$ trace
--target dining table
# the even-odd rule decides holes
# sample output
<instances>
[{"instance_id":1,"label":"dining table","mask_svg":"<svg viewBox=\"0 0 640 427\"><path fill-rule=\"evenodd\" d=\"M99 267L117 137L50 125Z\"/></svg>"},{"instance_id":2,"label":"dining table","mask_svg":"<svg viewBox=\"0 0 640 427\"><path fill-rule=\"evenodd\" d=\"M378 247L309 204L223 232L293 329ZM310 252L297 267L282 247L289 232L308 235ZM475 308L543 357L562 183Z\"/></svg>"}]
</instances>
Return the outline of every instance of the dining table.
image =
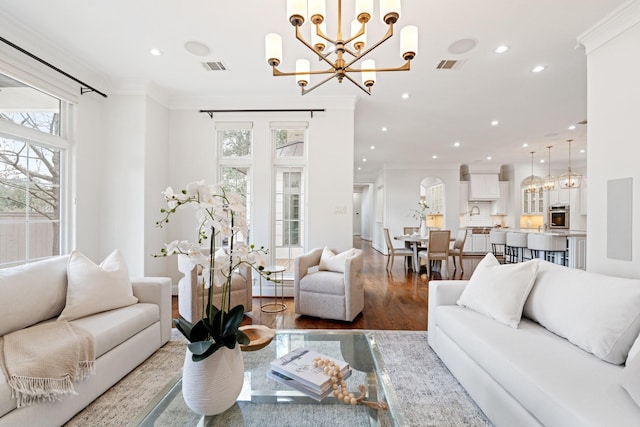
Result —
<instances>
[{"instance_id":1,"label":"dining table","mask_svg":"<svg viewBox=\"0 0 640 427\"><path fill-rule=\"evenodd\" d=\"M429 239L428 235L424 236L418 233L412 233L414 234L409 234L394 236L394 240L403 241L405 244L405 246L409 246L413 251L413 255L412 259L413 267L414 272L420 272L420 262L418 256L418 252L420 247L427 247ZM455 238L451 238L450 241L455 241Z\"/></svg>"},{"instance_id":2,"label":"dining table","mask_svg":"<svg viewBox=\"0 0 640 427\"><path fill-rule=\"evenodd\" d=\"M394 236L394 240L403 241L407 247L408 246L412 249L413 253L412 261L413 265L413 270L418 273L420 265L418 254L419 247L427 245L429 239L428 235L423 237L418 233L413 234L409 234Z\"/></svg>"}]
</instances>

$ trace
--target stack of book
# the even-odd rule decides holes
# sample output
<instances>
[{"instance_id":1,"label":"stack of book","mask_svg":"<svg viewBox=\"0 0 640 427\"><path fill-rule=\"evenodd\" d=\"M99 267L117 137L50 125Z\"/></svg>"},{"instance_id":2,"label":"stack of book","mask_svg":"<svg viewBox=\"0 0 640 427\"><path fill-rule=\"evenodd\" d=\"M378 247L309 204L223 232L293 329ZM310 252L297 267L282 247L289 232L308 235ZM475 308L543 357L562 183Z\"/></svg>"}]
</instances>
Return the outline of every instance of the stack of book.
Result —
<instances>
[{"instance_id":1,"label":"stack of book","mask_svg":"<svg viewBox=\"0 0 640 427\"><path fill-rule=\"evenodd\" d=\"M316 400L320 401L325 397L333 390L330 376L324 372L323 367L314 367L314 360L318 358L332 361L339 367L344 379L348 378L351 374L351 370L349 364L345 361L329 357L321 353L312 350L299 348L271 362L271 368L268 373L268 377L302 392Z\"/></svg>"}]
</instances>

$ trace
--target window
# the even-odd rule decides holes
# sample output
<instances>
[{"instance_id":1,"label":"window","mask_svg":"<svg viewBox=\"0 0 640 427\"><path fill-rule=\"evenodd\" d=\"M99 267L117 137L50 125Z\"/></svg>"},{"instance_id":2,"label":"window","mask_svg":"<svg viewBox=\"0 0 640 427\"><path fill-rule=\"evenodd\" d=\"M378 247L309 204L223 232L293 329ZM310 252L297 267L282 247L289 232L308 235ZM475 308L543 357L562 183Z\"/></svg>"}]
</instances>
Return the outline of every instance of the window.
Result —
<instances>
[{"instance_id":1,"label":"window","mask_svg":"<svg viewBox=\"0 0 640 427\"><path fill-rule=\"evenodd\" d=\"M66 142L59 138L61 126L62 101L0 73L0 85L2 89L0 100L0 268L62 254L63 206L62 172L66 153ZM16 125L29 130L21 131Z\"/></svg>"},{"instance_id":2,"label":"window","mask_svg":"<svg viewBox=\"0 0 640 427\"><path fill-rule=\"evenodd\" d=\"M289 275L293 273L293 262L296 257L304 253L305 241L305 157L306 123L277 123L271 123L272 137L272 144L274 151L274 174L275 178L273 244L275 256L275 263L286 268L285 274Z\"/></svg>"},{"instance_id":3,"label":"window","mask_svg":"<svg viewBox=\"0 0 640 427\"><path fill-rule=\"evenodd\" d=\"M216 122L219 158L219 169L220 179L224 184L226 190L236 192L243 196L245 206L247 210L248 236L239 236L245 239L248 244L251 240L251 215L252 201L251 197L252 193L251 170L253 134L252 131L252 123L248 122Z\"/></svg>"}]
</instances>

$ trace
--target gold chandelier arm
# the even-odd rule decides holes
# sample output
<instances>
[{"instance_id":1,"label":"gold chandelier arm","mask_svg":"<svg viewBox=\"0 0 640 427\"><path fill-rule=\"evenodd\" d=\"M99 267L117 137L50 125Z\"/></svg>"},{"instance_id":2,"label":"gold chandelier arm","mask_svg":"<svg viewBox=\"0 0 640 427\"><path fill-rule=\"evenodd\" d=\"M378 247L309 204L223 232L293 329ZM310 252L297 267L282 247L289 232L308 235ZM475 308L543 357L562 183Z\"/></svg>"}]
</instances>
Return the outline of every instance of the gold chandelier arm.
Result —
<instances>
[{"instance_id":1,"label":"gold chandelier arm","mask_svg":"<svg viewBox=\"0 0 640 427\"><path fill-rule=\"evenodd\" d=\"M329 74L333 74L337 71L333 68L331 68L324 70L309 71L299 72L283 72L278 70L276 66L273 66L273 76L287 76L310 75Z\"/></svg>"},{"instance_id":2,"label":"gold chandelier arm","mask_svg":"<svg viewBox=\"0 0 640 427\"><path fill-rule=\"evenodd\" d=\"M410 66L411 60L407 60L405 64L399 67L391 68L385 68L365 69L361 69L347 68L346 67L345 72L378 72L401 71L408 71L410 70Z\"/></svg>"},{"instance_id":3,"label":"gold chandelier arm","mask_svg":"<svg viewBox=\"0 0 640 427\"><path fill-rule=\"evenodd\" d=\"M332 74L334 75L328 77L322 81L307 89L304 87L301 88L301 94L304 95L310 92L320 86L329 81L337 76L337 73Z\"/></svg>"},{"instance_id":4,"label":"gold chandelier arm","mask_svg":"<svg viewBox=\"0 0 640 427\"><path fill-rule=\"evenodd\" d=\"M359 88L369 95L371 95L370 90L369 90L353 79L347 74L345 74L344 77L346 78L354 84Z\"/></svg>"},{"instance_id":5,"label":"gold chandelier arm","mask_svg":"<svg viewBox=\"0 0 640 427\"><path fill-rule=\"evenodd\" d=\"M324 55L323 53L319 52L305 40L302 36L300 32L300 27L296 25L296 38L313 52L321 59L328 63L332 68L335 68L334 64L328 59L328 55Z\"/></svg>"},{"instance_id":6,"label":"gold chandelier arm","mask_svg":"<svg viewBox=\"0 0 640 427\"><path fill-rule=\"evenodd\" d=\"M390 23L387 32L383 37L383 38L363 52L360 52L360 55L355 57L356 58L346 65L346 69L352 65L372 51L374 49L383 43L391 37L393 36L393 23Z\"/></svg>"}]
</instances>

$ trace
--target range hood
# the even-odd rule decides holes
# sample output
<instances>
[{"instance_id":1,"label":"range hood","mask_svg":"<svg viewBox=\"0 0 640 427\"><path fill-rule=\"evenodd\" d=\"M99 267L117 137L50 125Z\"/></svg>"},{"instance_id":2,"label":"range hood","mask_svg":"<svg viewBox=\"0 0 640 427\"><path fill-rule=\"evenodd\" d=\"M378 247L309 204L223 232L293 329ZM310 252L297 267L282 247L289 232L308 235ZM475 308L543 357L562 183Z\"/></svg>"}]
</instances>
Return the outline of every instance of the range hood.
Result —
<instances>
[{"instance_id":1,"label":"range hood","mask_svg":"<svg viewBox=\"0 0 640 427\"><path fill-rule=\"evenodd\" d=\"M469 201L491 201L500 199L499 175L492 173L473 173L469 175Z\"/></svg>"}]
</instances>

